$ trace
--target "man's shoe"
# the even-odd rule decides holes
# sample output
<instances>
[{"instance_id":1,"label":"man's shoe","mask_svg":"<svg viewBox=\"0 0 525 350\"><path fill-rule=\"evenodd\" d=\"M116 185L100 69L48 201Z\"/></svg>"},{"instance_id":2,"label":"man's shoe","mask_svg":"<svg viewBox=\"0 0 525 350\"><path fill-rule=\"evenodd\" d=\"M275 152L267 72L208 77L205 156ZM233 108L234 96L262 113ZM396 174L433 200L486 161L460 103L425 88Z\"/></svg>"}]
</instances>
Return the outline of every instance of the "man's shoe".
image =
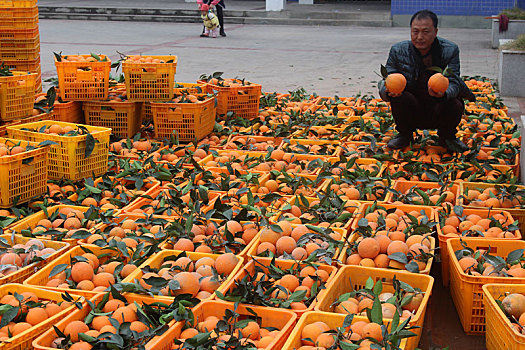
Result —
<instances>
[{"instance_id":1,"label":"man's shoe","mask_svg":"<svg viewBox=\"0 0 525 350\"><path fill-rule=\"evenodd\" d=\"M469 150L469 147L466 145L460 140L456 138L450 139L443 139L439 138L439 144L444 147L448 149L450 151L458 153L462 153Z\"/></svg>"},{"instance_id":2,"label":"man's shoe","mask_svg":"<svg viewBox=\"0 0 525 350\"><path fill-rule=\"evenodd\" d=\"M202 37L208 37L208 35L203 33L199 36Z\"/></svg>"},{"instance_id":3,"label":"man's shoe","mask_svg":"<svg viewBox=\"0 0 525 350\"><path fill-rule=\"evenodd\" d=\"M412 142L413 142L413 138L402 134L398 134L397 136L393 138L388 142L387 146L392 149L399 149L403 148L407 146Z\"/></svg>"},{"instance_id":4,"label":"man's shoe","mask_svg":"<svg viewBox=\"0 0 525 350\"><path fill-rule=\"evenodd\" d=\"M227 36L225 32L223 31L221 31L220 34L220 36L225 37Z\"/></svg>"}]
</instances>

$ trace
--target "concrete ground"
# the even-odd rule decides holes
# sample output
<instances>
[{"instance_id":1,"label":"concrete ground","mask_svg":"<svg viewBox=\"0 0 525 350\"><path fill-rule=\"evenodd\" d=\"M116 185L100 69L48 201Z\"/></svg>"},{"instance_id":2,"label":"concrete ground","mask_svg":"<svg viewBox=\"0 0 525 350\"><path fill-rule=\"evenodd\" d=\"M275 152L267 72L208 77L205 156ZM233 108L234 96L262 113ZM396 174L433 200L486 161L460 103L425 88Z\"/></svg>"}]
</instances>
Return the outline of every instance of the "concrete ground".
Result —
<instances>
[{"instance_id":1,"label":"concrete ground","mask_svg":"<svg viewBox=\"0 0 525 350\"><path fill-rule=\"evenodd\" d=\"M200 74L221 71L227 76L240 76L262 84L265 91L285 91L302 87L322 95L347 95L359 93L376 94L376 83L380 66L386 62L390 46L397 41L408 39L409 33L407 28L322 27L296 26L246 25L225 25L228 37L215 39L199 37L202 25L182 23L143 23L42 20L40 24L42 65L43 76L48 77L56 74L52 51L75 54L88 52L105 53L113 59L119 58L116 51L128 54L176 54L179 60L176 79L183 82L196 80ZM480 75L495 79L497 75L497 51L490 48L490 30L453 29L443 28L439 34L456 42L461 50L462 75Z\"/></svg>"},{"instance_id":2,"label":"concrete ground","mask_svg":"<svg viewBox=\"0 0 525 350\"><path fill-rule=\"evenodd\" d=\"M215 39L198 37L202 28L200 24L183 23L111 22L85 21L40 20L42 73L44 78L56 76L52 51L74 54L95 52L109 55L113 61L119 58L117 51L127 54L173 54L178 56L176 80L180 82L194 82L201 74L222 71L226 77L240 77L262 84L264 91L284 92L302 87L320 95L332 95L377 94L377 82L381 64L386 62L390 46L394 43L409 38L408 28L379 28L312 26L234 25L224 25L228 36ZM490 29L463 29L441 28L438 34L454 41L461 47L462 75L479 75L497 79L498 51L490 48ZM522 114L517 99L508 97L505 101L513 113Z\"/></svg>"},{"instance_id":3,"label":"concrete ground","mask_svg":"<svg viewBox=\"0 0 525 350\"><path fill-rule=\"evenodd\" d=\"M44 79L57 75L53 61L53 51L66 54L103 53L109 55L113 61L118 58L117 51L127 54L173 54L178 56L176 80L180 82L193 82L203 73L222 71L226 77L240 77L262 84L264 91L286 92L301 87L324 96L337 95L348 96L360 93L378 95L376 87L380 65L386 62L390 46L395 42L409 38L408 28L321 27L313 26L229 25L225 26L228 37L215 39L198 37L202 28L200 24L166 23L146 23L42 20L40 24L42 67ZM450 344L450 349L484 349L484 337L468 337L463 333L448 290L441 286L439 264L436 263L431 274L437 278L426 320L421 345L421 349L440 349ZM497 75L498 52L490 48L490 30L480 29L440 29L440 35L456 42L461 49L462 75L480 75L495 79ZM505 97L504 101L515 115L525 114L525 105L521 99L521 111L518 99Z\"/></svg>"}]
</instances>

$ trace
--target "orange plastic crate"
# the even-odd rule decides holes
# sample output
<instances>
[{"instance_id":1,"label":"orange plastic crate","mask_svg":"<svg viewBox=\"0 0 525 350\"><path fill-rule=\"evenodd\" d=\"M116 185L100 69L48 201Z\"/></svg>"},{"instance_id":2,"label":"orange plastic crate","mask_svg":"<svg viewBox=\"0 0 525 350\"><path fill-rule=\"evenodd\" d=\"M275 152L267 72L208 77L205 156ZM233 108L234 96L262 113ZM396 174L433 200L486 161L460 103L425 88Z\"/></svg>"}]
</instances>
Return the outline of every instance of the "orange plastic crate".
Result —
<instances>
[{"instance_id":1,"label":"orange plastic crate","mask_svg":"<svg viewBox=\"0 0 525 350\"><path fill-rule=\"evenodd\" d=\"M4 76L0 77L0 119L3 121L8 121L25 117L32 115L34 100L35 96L36 74L31 73L12 71L13 76Z\"/></svg>"},{"instance_id":2,"label":"orange plastic crate","mask_svg":"<svg viewBox=\"0 0 525 350\"><path fill-rule=\"evenodd\" d=\"M38 26L38 9L36 6L30 7L15 7L7 8L0 6L0 29L33 29Z\"/></svg>"},{"instance_id":3,"label":"orange plastic crate","mask_svg":"<svg viewBox=\"0 0 525 350\"><path fill-rule=\"evenodd\" d=\"M91 208L87 207L66 205L60 204L62 205L58 205L46 208L46 211L42 210L33 214L28 216L9 227L9 232L22 235L27 234L21 231L27 230L32 231L37 225L39 221L43 219L47 219L55 213L63 208L69 208L81 211L85 213ZM60 241L68 243L72 246L76 246L78 243L78 239L64 238ZM99 211L103 213L107 212L112 214L112 216L116 215L119 211L113 211L102 209ZM94 232L94 228L91 229L85 228L82 229L87 230L90 232Z\"/></svg>"},{"instance_id":4,"label":"orange plastic crate","mask_svg":"<svg viewBox=\"0 0 525 350\"><path fill-rule=\"evenodd\" d=\"M109 85L109 75L111 68L111 61L104 55L99 55L100 59L108 61L84 62L69 62L57 61L55 56L55 64L57 71L59 82L60 97L65 101L81 101L104 100L108 99ZM89 55L80 55L84 57L92 57ZM67 58L67 55L62 56Z\"/></svg>"},{"instance_id":5,"label":"orange plastic crate","mask_svg":"<svg viewBox=\"0 0 525 350\"><path fill-rule=\"evenodd\" d=\"M4 65L8 66L11 70L23 72L36 73L40 73L41 69L40 61L40 57L36 58L38 59L30 60L3 60Z\"/></svg>"},{"instance_id":6,"label":"orange plastic crate","mask_svg":"<svg viewBox=\"0 0 525 350\"><path fill-rule=\"evenodd\" d=\"M204 88L208 84L206 83L187 83L175 82L174 88L174 92L177 94L201 94L205 92Z\"/></svg>"},{"instance_id":7,"label":"orange plastic crate","mask_svg":"<svg viewBox=\"0 0 525 350\"><path fill-rule=\"evenodd\" d=\"M515 350L525 350L525 335L517 332L512 328L511 323L496 301L501 299L511 293L525 294L525 285L521 284L487 284L482 287L483 293L483 301L485 310L486 326L486 346L487 350L498 350L502 349Z\"/></svg>"},{"instance_id":8,"label":"orange plastic crate","mask_svg":"<svg viewBox=\"0 0 525 350\"><path fill-rule=\"evenodd\" d=\"M315 307L315 311L331 312L335 312L332 304L337 301L340 296L347 293L365 288L368 279L372 278L374 282L381 281L383 286L383 292L394 292L394 288L392 282L394 277L398 280L406 283L415 288L419 288L424 294L423 300L415 315L411 318L410 325L422 327L412 330L418 335L407 339L407 345L406 349L415 349L419 342L423 328L426 310L429 299L431 295L434 281L433 277L401 271L379 269L360 266L343 266L337 273L331 282L327 285L326 290L319 299Z\"/></svg>"},{"instance_id":9,"label":"orange plastic crate","mask_svg":"<svg viewBox=\"0 0 525 350\"><path fill-rule=\"evenodd\" d=\"M333 330L344 325L345 315L316 311L311 311L302 315L281 350L292 350L299 349L302 345L302 331L305 326L320 321L325 323ZM352 321L353 324L359 321L363 321L368 323L367 317L359 316L355 316ZM404 339L400 342L399 349L404 350L406 349L406 340ZM384 323L389 330L389 324L386 320Z\"/></svg>"},{"instance_id":10,"label":"orange plastic crate","mask_svg":"<svg viewBox=\"0 0 525 350\"><path fill-rule=\"evenodd\" d=\"M12 8L16 7L17 8L27 8L36 7L37 5L37 0L0 0L0 8Z\"/></svg>"},{"instance_id":11,"label":"orange plastic crate","mask_svg":"<svg viewBox=\"0 0 525 350\"><path fill-rule=\"evenodd\" d=\"M441 224L437 224L437 234L439 242L441 262L442 276L442 282L445 287L449 286L450 274L450 264L451 266L450 257L447 248L447 241L453 237L449 237L443 233L441 228ZM473 209L465 208L463 212L463 216L467 216L471 214L475 214L480 216L482 218L487 218L497 213L502 213L507 219L509 223L514 222L514 217L507 211L493 209L489 211L489 209ZM522 239L522 235L520 230L515 231L516 238L502 238L502 240L513 241ZM487 240L486 238L482 237L468 237L471 239Z\"/></svg>"},{"instance_id":12,"label":"orange plastic crate","mask_svg":"<svg viewBox=\"0 0 525 350\"><path fill-rule=\"evenodd\" d=\"M121 259L124 260L120 252L115 249L103 248L93 245L87 245L75 246L65 254L60 255L59 257L46 264L42 269L31 276L24 281L23 284L33 286L47 290L58 291L56 292L85 293L82 295L93 296L101 293L99 292L91 291L87 291L76 289L53 287L45 286L50 279L50 274L54 267L61 264L66 264L71 266L72 257L80 256L86 253L85 249L87 249L97 256L100 256L99 260L102 265L111 258L120 256Z\"/></svg>"},{"instance_id":13,"label":"orange plastic crate","mask_svg":"<svg viewBox=\"0 0 525 350\"><path fill-rule=\"evenodd\" d=\"M175 250L164 250L153 255L147 260L136 270L125 278L122 282L127 283L131 283L136 280L140 280L144 274L142 269L146 267L158 269L162 266L166 258L173 256L177 256L184 252ZM224 291L227 283L231 280L243 265L244 261L244 258L238 256L238 262L233 271L226 277L217 290L220 291ZM187 257L193 261L196 261L203 257L210 257L215 261L220 254L213 254L194 252L185 252ZM165 296L154 296L158 301L169 302L173 301L175 297ZM213 299L216 293L214 293L207 299Z\"/></svg>"},{"instance_id":14,"label":"orange plastic crate","mask_svg":"<svg viewBox=\"0 0 525 350\"><path fill-rule=\"evenodd\" d=\"M36 148L14 155L8 155L0 157L0 208L9 208L16 204L24 203L37 196L44 194L47 188L48 172L48 157L49 147L38 147L37 143L13 139L4 138L0 138L0 142L9 147L13 147L17 145L24 147L32 146Z\"/></svg>"},{"instance_id":15,"label":"orange plastic crate","mask_svg":"<svg viewBox=\"0 0 525 350\"><path fill-rule=\"evenodd\" d=\"M426 182L412 181L396 180L392 185L393 189L403 194L407 193L411 189L418 188L426 192L431 189L439 189L443 186L435 182ZM455 197L453 202L450 204L455 205L458 199L459 188L458 184L453 183L448 185L444 191L449 191L453 193ZM392 192L388 192L384 202L392 203L399 199L395 197ZM442 203L446 203L444 200Z\"/></svg>"},{"instance_id":16,"label":"orange plastic crate","mask_svg":"<svg viewBox=\"0 0 525 350\"><path fill-rule=\"evenodd\" d=\"M33 39L39 35L39 31L38 26L34 28L26 29L3 29L0 33L0 43L8 42L12 40L24 40ZM1 6L1 0L0 2L0 8Z\"/></svg>"},{"instance_id":17,"label":"orange plastic crate","mask_svg":"<svg viewBox=\"0 0 525 350\"><path fill-rule=\"evenodd\" d=\"M57 105L55 101L54 107L52 113L54 120L66 122L71 123L85 123L84 116L82 110L82 103L75 101L69 101L71 102L66 102L58 104Z\"/></svg>"},{"instance_id":18,"label":"orange plastic crate","mask_svg":"<svg viewBox=\"0 0 525 350\"><path fill-rule=\"evenodd\" d=\"M220 291L225 297L231 291L236 288L235 282L241 280L246 276L255 274L255 267L260 267L267 272L268 268L272 262L272 258L258 257L252 257L245 266L238 271L223 287L222 285ZM304 267L306 264L291 260L275 259L274 261L274 265L282 269L289 269L298 266L298 265ZM325 285L326 287L333 280L337 271L336 267L322 264L316 264L319 270L324 270L330 275ZM323 289L318 292L317 298L304 310L292 310L299 316L308 311L312 311L320 298L326 293L326 289ZM252 304L244 304L248 306ZM218 297L214 298L218 300Z\"/></svg>"},{"instance_id":19,"label":"orange plastic crate","mask_svg":"<svg viewBox=\"0 0 525 350\"><path fill-rule=\"evenodd\" d=\"M450 289L453 300L465 333L469 335L484 334L486 329L485 324L485 314L483 306L483 299L482 286L489 283L512 284L525 284L525 278L509 277L476 276L468 275L462 270L455 255L455 251L462 249L459 238L455 238L447 241L447 248L450 258L451 263L450 272ZM518 249L525 249L525 241L487 240L476 240L465 238L463 240L472 250L481 249L487 250L490 246L491 251L491 255L495 255L505 257L511 252Z\"/></svg>"},{"instance_id":20,"label":"orange plastic crate","mask_svg":"<svg viewBox=\"0 0 525 350\"><path fill-rule=\"evenodd\" d=\"M44 321L13 337L12 337L5 341L0 342L0 350L23 349L31 349L33 340L53 326L57 322L74 312L77 307L73 305L61 311ZM26 292L34 293L40 300L45 301L63 302L62 294L56 292L44 290L28 286L17 284L6 284L1 286L0 287L0 297L7 295L16 293L20 294ZM76 300L81 302L85 299L78 295L70 295Z\"/></svg>"},{"instance_id":21,"label":"orange plastic crate","mask_svg":"<svg viewBox=\"0 0 525 350\"><path fill-rule=\"evenodd\" d=\"M158 139L169 139L175 132L178 137L179 141L188 141L199 140L205 137L212 132L215 125L216 108L215 107L215 98L211 97L197 103L151 103L151 107L155 129L155 137Z\"/></svg>"},{"instance_id":22,"label":"orange plastic crate","mask_svg":"<svg viewBox=\"0 0 525 350\"><path fill-rule=\"evenodd\" d=\"M19 61L36 60L40 55L40 39L38 33L35 38L29 39L0 39L0 59L3 60Z\"/></svg>"},{"instance_id":23,"label":"orange plastic crate","mask_svg":"<svg viewBox=\"0 0 525 350\"><path fill-rule=\"evenodd\" d=\"M280 330L279 334L275 338L267 347L260 349L281 349L292 331L297 315L290 311L281 309L240 304L236 307L233 303L215 300L208 300L202 302L192 309L193 314L195 317L195 322L202 322L206 317L215 316L220 318L224 317L227 310L232 311L234 310L241 315L238 319L255 318L261 327L271 327ZM180 335L184 322L180 322L170 326L169 330L160 337L147 344L146 348L155 349L172 349L174 344L174 339L177 339Z\"/></svg>"},{"instance_id":24,"label":"orange plastic crate","mask_svg":"<svg viewBox=\"0 0 525 350\"><path fill-rule=\"evenodd\" d=\"M483 207L479 207L475 205L471 204L464 204L464 198L465 192L468 188L469 190L474 189L483 190L489 188L495 188L496 184L481 183L471 182L461 182L459 188L459 199L458 204L467 208L473 208L486 209ZM514 219L518 220L520 229L520 231L525 231L525 208L515 207L509 208L503 208L510 213ZM513 185L517 188L521 190L525 189L525 186L521 185ZM512 185L506 184L498 184L497 186L507 187Z\"/></svg>"},{"instance_id":25,"label":"orange plastic crate","mask_svg":"<svg viewBox=\"0 0 525 350\"><path fill-rule=\"evenodd\" d=\"M87 302L84 302L81 310L75 310L67 316L56 323L55 326L63 332L68 323L77 320L84 320L86 317L92 310L90 306ZM32 346L35 350L54 350L51 346L53 341L57 338L54 328L48 328L47 330L33 341ZM151 297L143 296L138 296L131 294L125 294L123 295L126 300L128 305L131 304L136 303L141 306L145 304L150 305L158 302L159 301ZM91 297L90 301L96 305L101 302L105 294L103 293L99 293ZM151 347L146 345L145 349L150 350L171 350L171 348L165 348ZM158 340L159 336L155 336L150 342L154 342Z\"/></svg>"},{"instance_id":26,"label":"orange plastic crate","mask_svg":"<svg viewBox=\"0 0 525 350\"><path fill-rule=\"evenodd\" d=\"M48 263L52 261L68 251L70 247L70 244L65 242L57 242L49 240L41 240L45 248L52 248L56 250L56 252L51 254L44 259L26 266L13 273L3 277L0 277L0 284L11 283L21 283L28 277L32 275ZM0 235L0 238L3 242L2 247L6 243L11 246L18 244L25 244L33 238L29 237L25 237L14 234L8 234Z\"/></svg>"},{"instance_id":27,"label":"orange plastic crate","mask_svg":"<svg viewBox=\"0 0 525 350\"><path fill-rule=\"evenodd\" d=\"M151 103L149 102L143 102L141 105L141 121L144 122L148 122L153 121L153 116L151 108Z\"/></svg>"},{"instance_id":28,"label":"orange plastic crate","mask_svg":"<svg viewBox=\"0 0 525 350\"><path fill-rule=\"evenodd\" d=\"M122 64L122 70L125 76L126 89L129 100L134 102L149 101L167 101L173 98L176 68L177 64L177 56L147 56L167 62L165 63L135 63L130 60L125 60Z\"/></svg>"},{"instance_id":29,"label":"orange plastic crate","mask_svg":"<svg viewBox=\"0 0 525 350\"><path fill-rule=\"evenodd\" d=\"M141 124L140 107L137 103L132 102L94 101L87 101L82 104L86 124L96 126L111 128L113 135L123 138L131 138L140 131Z\"/></svg>"},{"instance_id":30,"label":"orange plastic crate","mask_svg":"<svg viewBox=\"0 0 525 350\"><path fill-rule=\"evenodd\" d=\"M66 178L74 181L93 176L98 176L107 172L109 148L109 141L111 129L86 125L83 125L90 133L96 141L94 148L90 156L86 158L85 153L87 135L75 136L70 136L50 135L30 130L39 130L43 127L55 124L59 125L63 127L68 126L73 127L75 130L79 125L72 123L45 120L42 121L11 126L8 127L8 135L14 138L37 142L49 140L58 143L50 146L49 157L49 178L54 179L59 179Z\"/></svg>"},{"instance_id":31,"label":"orange plastic crate","mask_svg":"<svg viewBox=\"0 0 525 350\"><path fill-rule=\"evenodd\" d=\"M246 85L238 87L225 87L209 84L205 86L206 93L213 93L217 92L217 116L224 116L229 112L233 112L237 117L250 119L258 117L261 92L262 88L260 84L248 83L250 85ZM199 83L204 83L203 81L199 81Z\"/></svg>"}]
</instances>

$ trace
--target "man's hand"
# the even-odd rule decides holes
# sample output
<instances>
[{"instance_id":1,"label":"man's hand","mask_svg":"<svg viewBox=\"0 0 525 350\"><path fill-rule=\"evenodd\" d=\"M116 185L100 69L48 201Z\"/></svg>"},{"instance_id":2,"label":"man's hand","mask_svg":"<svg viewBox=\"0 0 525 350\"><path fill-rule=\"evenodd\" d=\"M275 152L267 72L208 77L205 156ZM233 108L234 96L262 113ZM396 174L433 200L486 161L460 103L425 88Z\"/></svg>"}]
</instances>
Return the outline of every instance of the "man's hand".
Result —
<instances>
[{"instance_id":1,"label":"man's hand","mask_svg":"<svg viewBox=\"0 0 525 350\"><path fill-rule=\"evenodd\" d=\"M401 96L401 93L399 93L389 92L387 88L386 87L385 85L385 92L386 92L388 96L396 98L394 97L398 97Z\"/></svg>"},{"instance_id":2,"label":"man's hand","mask_svg":"<svg viewBox=\"0 0 525 350\"><path fill-rule=\"evenodd\" d=\"M430 96L437 98L440 98L444 96L444 93L440 93L436 92L435 91L431 89L430 85L428 88L428 92Z\"/></svg>"}]
</instances>

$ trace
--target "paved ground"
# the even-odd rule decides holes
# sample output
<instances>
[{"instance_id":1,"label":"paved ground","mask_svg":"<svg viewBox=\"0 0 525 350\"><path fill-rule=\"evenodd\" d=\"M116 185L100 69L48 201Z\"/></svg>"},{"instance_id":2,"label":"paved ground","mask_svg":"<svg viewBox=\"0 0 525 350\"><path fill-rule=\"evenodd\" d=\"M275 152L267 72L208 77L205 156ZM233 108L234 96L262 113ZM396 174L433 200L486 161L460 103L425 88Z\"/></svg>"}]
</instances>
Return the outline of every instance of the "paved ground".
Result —
<instances>
[{"instance_id":1,"label":"paved ground","mask_svg":"<svg viewBox=\"0 0 525 350\"><path fill-rule=\"evenodd\" d=\"M118 58L116 51L128 54L176 54L179 60L176 79L181 82L194 82L201 74L222 71L229 77L241 77L263 84L263 90L284 92L302 87L320 95L330 95L377 94L376 83L380 66L385 63L390 46L397 41L408 39L408 28L381 28L253 25L225 25L228 37L215 39L198 37L202 28L199 24L177 23L115 22L40 20L42 67L43 77L56 76L52 51L75 54L93 52L108 54L113 60ZM442 28L439 34L456 42L461 49L462 75L480 75L495 79L497 75L498 51L490 48L490 31L485 29L458 29ZM523 114L515 97L504 100L515 115Z\"/></svg>"},{"instance_id":2,"label":"paved ground","mask_svg":"<svg viewBox=\"0 0 525 350\"><path fill-rule=\"evenodd\" d=\"M139 23L42 20L40 26L43 76L47 77L55 75L52 51L77 54L93 52L109 54L114 60L118 57L116 51L128 54L176 54L179 60L176 79L182 82L194 81L200 74L224 70L225 75L243 77L262 84L265 91L286 91L300 87L325 95L350 95L360 92L368 94L374 93L380 65L385 63L390 46L394 43L408 38L408 28L316 27L302 26L238 25L225 26L229 37L216 39L199 37L201 26L197 24L175 23ZM440 34L457 42L461 50L462 74L472 75L477 74L494 78L497 74L497 51L490 49L490 34L489 30L441 29Z\"/></svg>"},{"instance_id":3,"label":"paved ground","mask_svg":"<svg viewBox=\"0 0 525 350\"><path fill-rule=\"evenodd\" d=\"M89 7L139 8L170 9L196 9L196 0L189 2L182 0L151 0L147 1L127 0L91 0L87 1L83 0L38 0L39 6ZM319 3L312 5L308 5L298 4L298 1L288 1L285 8L295 11L303 11L307 12L312 10L332 12L353 12L386 11L390 13L390 3L381 1L368 1ZM227 10L265 10L265 1L261 0L225 0Z\"/></svg>"}]
</instances>

